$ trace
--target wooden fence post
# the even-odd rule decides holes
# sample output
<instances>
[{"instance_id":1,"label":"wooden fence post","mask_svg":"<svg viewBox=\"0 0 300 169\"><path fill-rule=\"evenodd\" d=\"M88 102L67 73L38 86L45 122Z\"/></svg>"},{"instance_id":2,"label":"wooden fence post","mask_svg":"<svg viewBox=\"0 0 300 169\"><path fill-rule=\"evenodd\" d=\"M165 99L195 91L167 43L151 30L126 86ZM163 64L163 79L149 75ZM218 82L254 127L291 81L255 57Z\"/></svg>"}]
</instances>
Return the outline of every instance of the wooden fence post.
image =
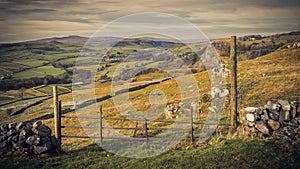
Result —
<instances>
[{"instance_id":1,"label":"wooden fence post","mask_svg":"<svg viewBox=\"0 0 300 169\"><path fill-rule=\"evenodd\" d=\"M60 153L61 149L61 101L58 102L57 87L58 86L53 86L53 102L54 118L54 131L55 137L57 141L57 149Z\"/></svg>"},{"instance_id":2,"label":"wooden fence post","mask_svg":"<svg viewBox=\"0 0 300 169\"><path fill-rule=\"evenodd\" d=\"M138 121L136 121L136 124L134 132L133 137L136 137L137 133L138 123Z\"/></svg>"},{"instance_id":3,"label":"wooden fence post","mask_svg":"<svg viewBox=\"0 0 300 169\"><path fill-rule=\"evenodd\" d=\"M100 146L102 146L103 138L103 128L102 119L103 121L102 112L102 106L101 104L99 113L100 115Z\"/></svg>"},{"instance_id":4,"label":"wooden fence post","mask_svg":"<svg viewBox=\"0 0 300 169\"><path fill-rule=\"evenodd\" d=\"M231 123L231 127L228 134L229 138L230 136L231 138L236 131L237 127L237 88L237 63L236 44L236 36L231 36L230 49L230 57L231 69L230 67L231 75L231 98L230 102L231 106L231 119L230 117Z\"/></svg>"},{"instance_id":5,"label":"wooden fence post","mask_svg":"<svg viewBox=\"0 0 300 169\"><path fill-rule=\"evenodd\" d=\"M149 140L148 135L148 126L146 118L145 120L145 125L144 123L145 128L146 142L146 146L148 146L148 140L149 142L148 138Z\"/></svg>"},{"instance_id":6,"label":"wooden fence post","mask_svg":"<svg viewBox=\"0 0 300 169\"><path fill-rule=\"evenodd\" d=\"M191 105L190 110L190 117L191 115L190 120L191 118L190 123L191 137L191 143L193 143L194 139L194 135L193 130L194 132L193 123L193 108Z\"/></svg>"}]
</instances>

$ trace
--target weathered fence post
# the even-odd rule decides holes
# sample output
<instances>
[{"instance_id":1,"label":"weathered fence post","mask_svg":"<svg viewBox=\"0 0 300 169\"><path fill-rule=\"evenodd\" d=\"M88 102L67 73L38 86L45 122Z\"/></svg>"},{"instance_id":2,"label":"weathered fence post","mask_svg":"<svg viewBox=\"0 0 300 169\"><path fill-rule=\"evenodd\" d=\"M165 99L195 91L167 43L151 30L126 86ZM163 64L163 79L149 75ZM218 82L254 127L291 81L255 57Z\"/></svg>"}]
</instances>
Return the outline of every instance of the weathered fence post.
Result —
<instances>
[{"instance_id":1,"label":"weathered fence post","mask_svg":"<svg viewBox=\"0 0 300 169\"><path fill-rule=\"evenodd\" d=\"M61 151L61 101L58 102L57 87L58 86L53 86L53 102L54 118L54 127L55 137L57 141L57 150L60 151Z\"/></svg>"},{"instance_id":2,"label":"weathered fence post","mask_svg":"<svg viewBox=\"0 0 300 169\"><path fill-rule=\"evenodd\" d=\"M148 140L149 142L148 138L149 140L148 135L148 126L146 118L144 123L146 124L144 124L145 128L146 142L146 146L148 146Z\"/></svg>"},{"instance_id":3,"label":"weathered fence post","mask_svg":"<svg viewBox=\"0 0 300 169\"><path fill-rule=\"evenodd\" d=\"M190 110L190 117L191 115L190 120L191 118L190 123L191 137L191 141L193 144L194 139L194 135L193 130L194 132L193 123L194 123L193 120L193 108L191 105Z\"/></svg>"},{"instance_id":4,"label":"weathered fence post","mask_svg":"<svg viewBox=\"0 0 300 169\"><path fill-rule=\"evenodd\" d=\"M138 128L138 121L136 121L136 124L134 132L133 137L136 137Z\"/></svg>"},{"instance_id":5,"label":"weathered fence post","mask_svg":"<svg viewBox=\"0 0 300 169\"><path fill-rule=\"evenodd\" d=\"M228 134L229 137L233 137L231 136L236 132L237 126L237 87L237 63L236 44L236 36L231 36L230 49L230 57L231 69L230 67L231 75L231 98L230 102L231 106L231 119L230 117L231 123L231 127Z\"/></svg>"},{"instance_id":6,"label":"weathered fence post","mask_svg":"<svg viewBox=\"0 0 300 169\"><path fill-rule=\"evenodd\" d=\"M103 128L102 125L103 127L102 120L103 120L102 113L102 106L101 104L99 113L100 115L100 146L102 146L103 138Z\"/></svg>"}]
</instances>

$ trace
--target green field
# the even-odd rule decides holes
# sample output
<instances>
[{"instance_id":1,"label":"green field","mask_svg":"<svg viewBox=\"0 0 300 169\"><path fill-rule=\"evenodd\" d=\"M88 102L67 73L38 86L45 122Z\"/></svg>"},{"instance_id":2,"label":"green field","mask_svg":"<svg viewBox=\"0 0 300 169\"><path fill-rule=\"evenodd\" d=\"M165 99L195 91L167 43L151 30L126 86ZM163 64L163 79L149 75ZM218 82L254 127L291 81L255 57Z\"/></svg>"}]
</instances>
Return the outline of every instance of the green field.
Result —
<instances>
[{"instance_id":1,"label":"green field","mask_svg":"<svg viewBox=\"0 0 300 169\"><path fill-rule=\"evenodd\" d=\"M84 63L88 62L92 60L94 60L97 58L93 57L78 57L80 58L75 57L73 58L69 58L58 61L57 62L57 63L66 64L74 64L75 66L76 61L80 61L80 63Z\"/></svg>"},{"instance_id":2,"label":"green field","mask_svg":"<svg viewBox=\"0 0 300 169\"><path fill-rule=\"evenodd\" d=\"M185 169L216 168L237 168L241 169L258 168L262 169L279 168L300 168L300 160L299 151L300 146L299 142L294 145L286 142L272 141L267 142L261 141L254 141L234 140L224 141L196 148L188 147L184 147L188 150L178 149L174 149L155 157L137 159L122 157L110 153L105 151L96 145L92 145L82 149L66 152L58 156L49 158L35 158L15 157L13 158L5 156L1 157L0 162L0 167L8 169L21 168L56 168L58 169L63 168L67 169L82 168L90 168L139 169L143 168L168 169L176 169L180 168Z\"/></svg>"},{"instance_id":3,"label":"green field","mask_svg":"<svg viewBox=\"0 0 300 169\"><path fill-rule=\"evenodd\" d=\"M45 61L39 60L19 60L21 61L16 61L13 63L17 63L29 66L30 67L37 67L49 62Z\"/></svg>"},{"instance_id":4,"label":"green field","mask_svg":"<svg viewBox=\"0 0 300 169\"><path fill-rule=\"evenodd\" d=\"M16 73L14 76L15 78L20 79L36 77L45 77L47 75L59 75L64 73L64 70L63 70L59 68L55 68L51 65L47 65L45 66L39 67L23 71L24 72Z\"/></svg>"},{"instance_id":5,"label":"green field","mask_svg":"<svg viewBox=\"0 0 300 169\"><path fill-rule=\"evenodd\" d=\"M1 62L0 65L1 70L6 71L13 72L21 70L27 68L28 68L30 67L22 64L17 63L19 64L17 64L12 62Z\"/></svg>"}]
</instances>

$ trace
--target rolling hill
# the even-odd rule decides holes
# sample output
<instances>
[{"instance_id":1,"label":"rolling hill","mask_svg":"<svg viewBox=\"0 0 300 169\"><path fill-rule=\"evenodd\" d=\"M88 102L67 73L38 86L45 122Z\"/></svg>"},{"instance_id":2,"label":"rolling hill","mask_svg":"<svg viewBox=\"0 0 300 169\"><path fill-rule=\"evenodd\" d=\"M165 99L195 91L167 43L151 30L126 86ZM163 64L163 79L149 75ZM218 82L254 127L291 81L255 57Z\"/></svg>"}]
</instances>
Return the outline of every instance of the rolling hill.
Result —
<instances>
[{"instance_id":1,"label":"rolling hill","mask_svg":"<svg viewBox=\"0 0 300 169\"><path fill-rule=\"evenodd\" d=\"M73 105L72 84L58 84L44 81L47 75L64 78L70 78L74 65L83 43L88 39L77 36L70 37L52 38L30 42L0 45L0 59L4 59L0 64L1 75L13 74L11 78L0 80L0 84L6 81L18 79L23 81L28 77L39 77L43 79L42 84L21 89L0 91L0 111L1 123L15 122L42 117L43 122L53 128L53 119L46 115L52 114L52 106L51 89L52 85L59 85L59 98L64 102L63 109L68 109L65 116L76 116ZM61 156L50 159L38 159L32 162L33 166L49 167L62 166L71 168L60 162L61 158L83 158L83 162L77 159L75 163L80 167L84 167L84 162L89 162L95 166L102 167L108 163L114 167L133 167L137 164L154 167L156 163L174 168L178 166L188 166L197 168L203 165L207 165L213 168L219 166L228 167L232 166L243 168L242 164L247 163L246 168L257 165L262 168L283 167L297 168L299 156L297 147L284 142L272 142L256 141L244 142L240 140L226 141L225 136L218 136L214 135L211 139L211 146L200 148L194 148L190 145L184 146L178 145L177 149L173 150L156 158L137 160L130 160L113 155L89 145L93 144L91 139L63 139L63 149L68 152ZM250 106L260 106L268 100L286 99L292 101L299 101L300 92L299 83L299 64L300 49L297 45L300 41L300 36L295 32L278 35L255 38L251 36L238 39L238 90L239 108ZM157 40L149 38L137 38L135 39L126 39L107 52L107 58L123 58L137 51L157 47L171 51L174 55L185 59L189 66L194 69L193 74L197 81L199 97L203 102L198 106L199 112L197 120L205 119L210 105L209 98L212 90L208 73L201 66L201 61L193 52L189 46L174 42L167 42L161 39ZM166 95L168 103L180 103L180 97L175 80L168 80L130 93L129 97L136 109L141 110L148 110L149 106L148 97L151 91L159 89ZM96 99L110 94L112 84L110 80L119 63L108 60L98 66L102 68L97 71L95 83ZM220 55L219 57L225 68L229 68L228 44L230 39L218 39L212 41ZM146 71L135 77L135 83L130 84L134 86L169 76L163 72L155 71L150 72ZM120 117L111 97L98 102L104 107L104 115L108 117ZM150 67L158 62L132 62L126 63L129 68L142 65ZM75 119L63 119L62 123L69 125L80 125L79 120ZM182 160L182 156L193 157L197 156L201 162L191 161L189 164ZM222 120L228 124L229 108L227 100ZM135 122L119 123L113 125L117 127L122 126L135 127ZM100 161L90 160L83 156L87 153L102 159ZM26 106L28 107L18 116L11 116L15 112ZM79 129L75 132L81 136L86 134L83 129ZM75 133L71 130L64 130L65 135ZM288 154L293 154L292 159L287 160ZM263 158L267 158L266 163L259 161ZM225 86L229 89L229 77ZM21 163L26 163L24 159L18 158ZM177 163L170 162L173 158L177 159ZM41 100L41 103L33 104ZM123 80L119 82L126 84ZM183 152L185 148L189 150ZM228 157L228 152L232 158ZM4 157L4 161L9 159ZM133 133L124 133L130 135ZM219 163L216 159L220 159ZM197 46L197 43L192 45Z\"/></svg>"}]
</instances>

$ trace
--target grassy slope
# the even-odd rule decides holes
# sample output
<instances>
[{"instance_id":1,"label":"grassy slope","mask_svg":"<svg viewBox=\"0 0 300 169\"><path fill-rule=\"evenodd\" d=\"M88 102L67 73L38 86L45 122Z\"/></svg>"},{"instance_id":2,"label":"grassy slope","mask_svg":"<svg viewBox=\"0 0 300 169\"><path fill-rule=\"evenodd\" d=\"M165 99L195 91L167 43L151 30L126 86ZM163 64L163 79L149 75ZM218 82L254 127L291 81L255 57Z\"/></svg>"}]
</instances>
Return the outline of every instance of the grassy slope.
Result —
<instances>
[{"instance_id":1,"label":"grassy slope","mask_svg":"<svg viewBox=\"0 0 300 169\"><path fill-rule=\"evenodd\" d=\"M261 105L269 99L280 99L297 100L299 89L296 82L297 81L299 69L296 69L298 62L297 62L299 55L299 50L281 50L265 56L263 57L248 61L241 61L238 66L239 68L238 76L239 78L240 108L247 106ZM151 86L140 91L131 92L129 96L136 109L141 110L147 110L149 107L148 94L152 91L156 89L162 90L168 98L168 103L178 103L180 100L180 96L176 88L176 83L173 81L166 81L166 82L153 86ZM194 77L198 80L199 92L200 97L207 93L210 93L210 84L207 72L196 73ZM104 106L104 115L111 116L120 117L113 103L111 98L100 103ZM96 93L97 97L101 97L109 93L110 93L110 83L106 83L102 84L96 84ZM199 109L202 113L200 117L205 117L209 103L203 103L205 104L200 104ZM64 102L72 101L72 94L68 93L60 96L60 99ZM39 111L31 115L31 117L45 115L43 114L51 113L52 109L45 109L47 110ZM45 105L52 104L52 100L50 99L40 105L34 106L28 110L37 109ZM70 145L72 150L72 144L76 145L77 139L67 141L65 145ZM72 121L63 119L63 123L67 121L69 125L78 125L77 121ZM15 121L19 121L29 118L25 116L13 120ZM52 126L52 119L44 121L48 124ZM127 123L128 127L134 127L135 123ZM225 107L225 117L228 111L226 106ZM120 127L125 124L119 123ZM69 115L75 115L74 112ZM83 131L78 134L84 134ZM77 148L79 146L74 146L73 148Z\"/></svg>"},{"instance_id":2,"label":"grassy slope","mask_svg":"<svg viewBox=\"0 0 300 169\"><path fill-rule=\"evenodd\" d=\"M259 58L247 61L240 62L238 65L238 89L240 104L241 108L247 106L258 106L267 102L267 100L271 100L284 99L292 101L296 100L299 101L300 99L299 83L297 82L299 78L299 70L300 65L299 61L300 51L299 49L294 49L292 50L284 50L276 51L272 53Z\"/></svg>"},{"instance_id":3,"label":"grassy slope","mask_svg":"<svg viewBox=\"0 0 300 169\"><path fill-rule=\"evenodd\" d=\"M299 154L295 156L286 150L286 144L280 143L266 143L258 141L248 142L244 143L238 140L225 145L216 145L185 151L172 151L164 155L149 159L136 160L123 158L116 156L106 157L106 152L99 152L92 148L82 148L92 143L91 140L85 139L63 139L63 148L68 151L64 156L47 159L38 159L29 163L24 163L27 159L20 158L16 158L12 166L15 166L19 164L39 167L57 166L57 168L62 168L76 166L76 168L84 168L87 163L96 168L100 168L105 166L113 168L124 168L122 167L134 168L138 166L152 168L158 168L155 166L168 166L171 168L197 168L205 166L212 168L231 168L249 168L257 165L263 168L286 168L289 162L294 163L299 160ZM256 105L260 105L268 99L278 99L299 100L297 92L299 93L299 87L297 81L299 70L299 50L281 50L257 59L243 61L239 62L239 72L238 72L240 91L241 107ZM179 102L179 97L172 89L174 84L169 81L158 85L147 88L144 90L131 93L130 96L137 109L146 109L149 104L145 97L152 89L160 89L164 91L168 97L170 102ZM201 90L199 92L200 95L210 92L209 82L207 74L204 72L195 75ZM110 91L110 83L96 84L97 96L102 96ZM101 103L105 106L104 113L107 115L117 116L110 99ZM20 121L24 119L28 119L43 115L51 112L51 108L47 110L39 111L33 114L15 119L14 121ZM78 119L63 119L63 124L72 125L79 125ZM60 96L60 99L64 101L72 101L71 93ZM52 119L42 121L53 128ZM205 112L209 104L205 104L198 107ZM35 107L51 104L52 100L48 100L41 105ZM76 134L85 135L83 130L77 130ZM64 134L72 134L74 131L64 131ZM262 154L262 151L267 152L267 155ZM74 116L74 112L67 114ZM69 164L62 161L69 160ZM251 147L253 151L248 151ZM292 158L286 158L292 155ZM138 97L143 99L139 100Z\"/></svg>"},{"instance_id":4,"label":"grassy slope","mask_svg":"<svg viewBox=\"0 0 300 169\"><path fill-rule=\"evenodd\" d=\"M139 159L134 159L122 157L107 152L95 145L89 146L83 149L67 152L59 156L48 158L31 158L17 157L13 158L7 157L2 157L0 160L0 167L3 168L80 168L196 168L250 168L300 168L299 143L292 145L288 143L276 141L269 142L257 141L245 141L237 140L223 141L202 147L190 148L187 150L173 149L168 152L155 157Z\"/></svg>"}]
</instances>

